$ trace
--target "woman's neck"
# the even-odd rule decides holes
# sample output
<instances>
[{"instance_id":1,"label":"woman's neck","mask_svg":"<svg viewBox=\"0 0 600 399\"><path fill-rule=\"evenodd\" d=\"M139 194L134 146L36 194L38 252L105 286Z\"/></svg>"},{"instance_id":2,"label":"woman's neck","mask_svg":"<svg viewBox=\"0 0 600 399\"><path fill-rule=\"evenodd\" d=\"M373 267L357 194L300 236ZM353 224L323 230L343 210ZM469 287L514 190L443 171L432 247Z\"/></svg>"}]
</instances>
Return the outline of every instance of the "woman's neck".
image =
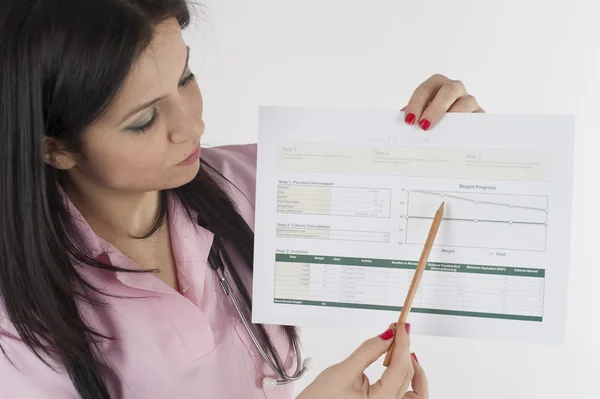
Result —
<instances>
[{"instance_id":1,"label":"woman's neck","mask_svg":"<svg viewBox=\"0 0 600 399\"><path fill-rule=\"evenodd\" d=\"M71 200L97 234L111 242L134 236L138 237L147 234L155 224L161 206L159 192L133 193L121 193L101 188L78 187L68 183L64 190Z\"/></svg>"},{"instance_id":2,"label":"woman's neck","mask_svg":"<svg viewBox=\"0 0 600 399\"><path fill-rule=\"evenodd\" d=\"M178 290L177 274L175 261L170 241L170 234L167 222L163 224L156 233L147 239L141 240L131 237L138 237L145 236L154 226L160 210L160 192L153 192L125 195L105 192L101 190L88 191L78 190L73 186L66 186L65 192L97 235L110 243L144 269L160 271L156 276L175 290Z\"/></svg>"}]
</instances>

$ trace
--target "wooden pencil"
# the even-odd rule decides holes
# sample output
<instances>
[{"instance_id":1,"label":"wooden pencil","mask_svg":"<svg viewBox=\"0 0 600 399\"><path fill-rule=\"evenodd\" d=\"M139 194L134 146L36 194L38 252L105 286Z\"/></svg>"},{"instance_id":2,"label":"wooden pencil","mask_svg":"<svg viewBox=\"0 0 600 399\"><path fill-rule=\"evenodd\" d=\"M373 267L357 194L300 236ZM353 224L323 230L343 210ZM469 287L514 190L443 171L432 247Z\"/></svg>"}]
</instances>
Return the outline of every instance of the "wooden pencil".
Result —
<instances>
[{"instance_id":1,"label":"wooden pencil","mask_svg":"<svg viewBox=\"0 0 600 399\"><path fill-rule=\"evenodd\" d=\"M425 244L408 292L398 320L398 325L405 323L409 313L423 273L427 264L429 255L433 245L440 225L443 218L444 208L444 201L442 203L436 212ZM393 342L387 353L383 363L385 367L389 366L393 353L395 342Z\"/></svg>"}]
</instances>

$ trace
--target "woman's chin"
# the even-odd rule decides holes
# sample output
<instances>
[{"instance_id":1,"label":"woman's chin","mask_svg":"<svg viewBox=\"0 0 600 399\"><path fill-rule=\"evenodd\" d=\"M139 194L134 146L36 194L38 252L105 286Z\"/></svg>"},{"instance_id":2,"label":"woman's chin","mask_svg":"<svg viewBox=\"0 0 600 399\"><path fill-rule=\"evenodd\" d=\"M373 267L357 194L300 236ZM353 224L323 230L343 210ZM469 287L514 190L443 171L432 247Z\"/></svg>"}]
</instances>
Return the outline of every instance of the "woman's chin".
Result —
<instances>
[{"instance_id":1,"label":"woman's chin","mask_svg":"<svg viewBox=\"0 0 600 399\"><path fill-rule=\"evenodd\" d=\"M163 189L173 189L187 184L193 180L197 175L199 171L200 167L200 162L198 161L193 165L187 165L184 167L178 167L172 178L168 182Z\"/></svg>"}]
</instances>

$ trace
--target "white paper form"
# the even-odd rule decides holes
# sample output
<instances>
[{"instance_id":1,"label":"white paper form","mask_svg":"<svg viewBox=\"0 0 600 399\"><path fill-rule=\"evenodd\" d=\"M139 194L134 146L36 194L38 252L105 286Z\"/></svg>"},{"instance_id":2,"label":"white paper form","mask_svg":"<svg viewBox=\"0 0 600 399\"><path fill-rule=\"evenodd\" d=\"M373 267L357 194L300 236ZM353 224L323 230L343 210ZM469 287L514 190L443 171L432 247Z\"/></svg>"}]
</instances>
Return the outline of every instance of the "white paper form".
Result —
<instances>
[{"instance_id":1,"label":"white paper form","mask_svg":"<svg viewBox=\"0 0 600 399\"><path fill-rule=\"evenodd\" d=\"M342 327L387 325L397 319L437 208L445 201L445 214L409 317L414 331L420 334L557 344L563 341L568 281L574 135L574 117L565 116L469 114L447 114L429 133L405 124L401 112L273 107L261 107L259 122L253 321L258 323Z\"/></svg>"}]
</instances>

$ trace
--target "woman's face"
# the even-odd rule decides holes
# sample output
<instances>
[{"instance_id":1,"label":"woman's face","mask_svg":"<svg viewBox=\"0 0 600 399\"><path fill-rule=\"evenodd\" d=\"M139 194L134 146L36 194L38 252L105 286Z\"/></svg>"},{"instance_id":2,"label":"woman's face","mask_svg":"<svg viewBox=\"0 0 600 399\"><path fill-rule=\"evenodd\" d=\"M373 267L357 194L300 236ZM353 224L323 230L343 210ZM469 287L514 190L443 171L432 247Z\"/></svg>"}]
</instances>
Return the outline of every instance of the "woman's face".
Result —
<instances>
[{"instance_id":1,"label":"woman's face","mask_svg":"<svg viewBox=\"0 0 600 399\"><path fill-rule=\"evenodd\" d=\"M80 154L60 154L58 168L68 169L68 174L75 185L93 187L125 193L138 193L178 187L193 179L199 169L199 141L204 131L202 95L188 65L188 48L184 42L176 19L170 19L158 26L152 42L133 68L124 86L108 111L83 133Z\"/></svg>"}]
</instances>

